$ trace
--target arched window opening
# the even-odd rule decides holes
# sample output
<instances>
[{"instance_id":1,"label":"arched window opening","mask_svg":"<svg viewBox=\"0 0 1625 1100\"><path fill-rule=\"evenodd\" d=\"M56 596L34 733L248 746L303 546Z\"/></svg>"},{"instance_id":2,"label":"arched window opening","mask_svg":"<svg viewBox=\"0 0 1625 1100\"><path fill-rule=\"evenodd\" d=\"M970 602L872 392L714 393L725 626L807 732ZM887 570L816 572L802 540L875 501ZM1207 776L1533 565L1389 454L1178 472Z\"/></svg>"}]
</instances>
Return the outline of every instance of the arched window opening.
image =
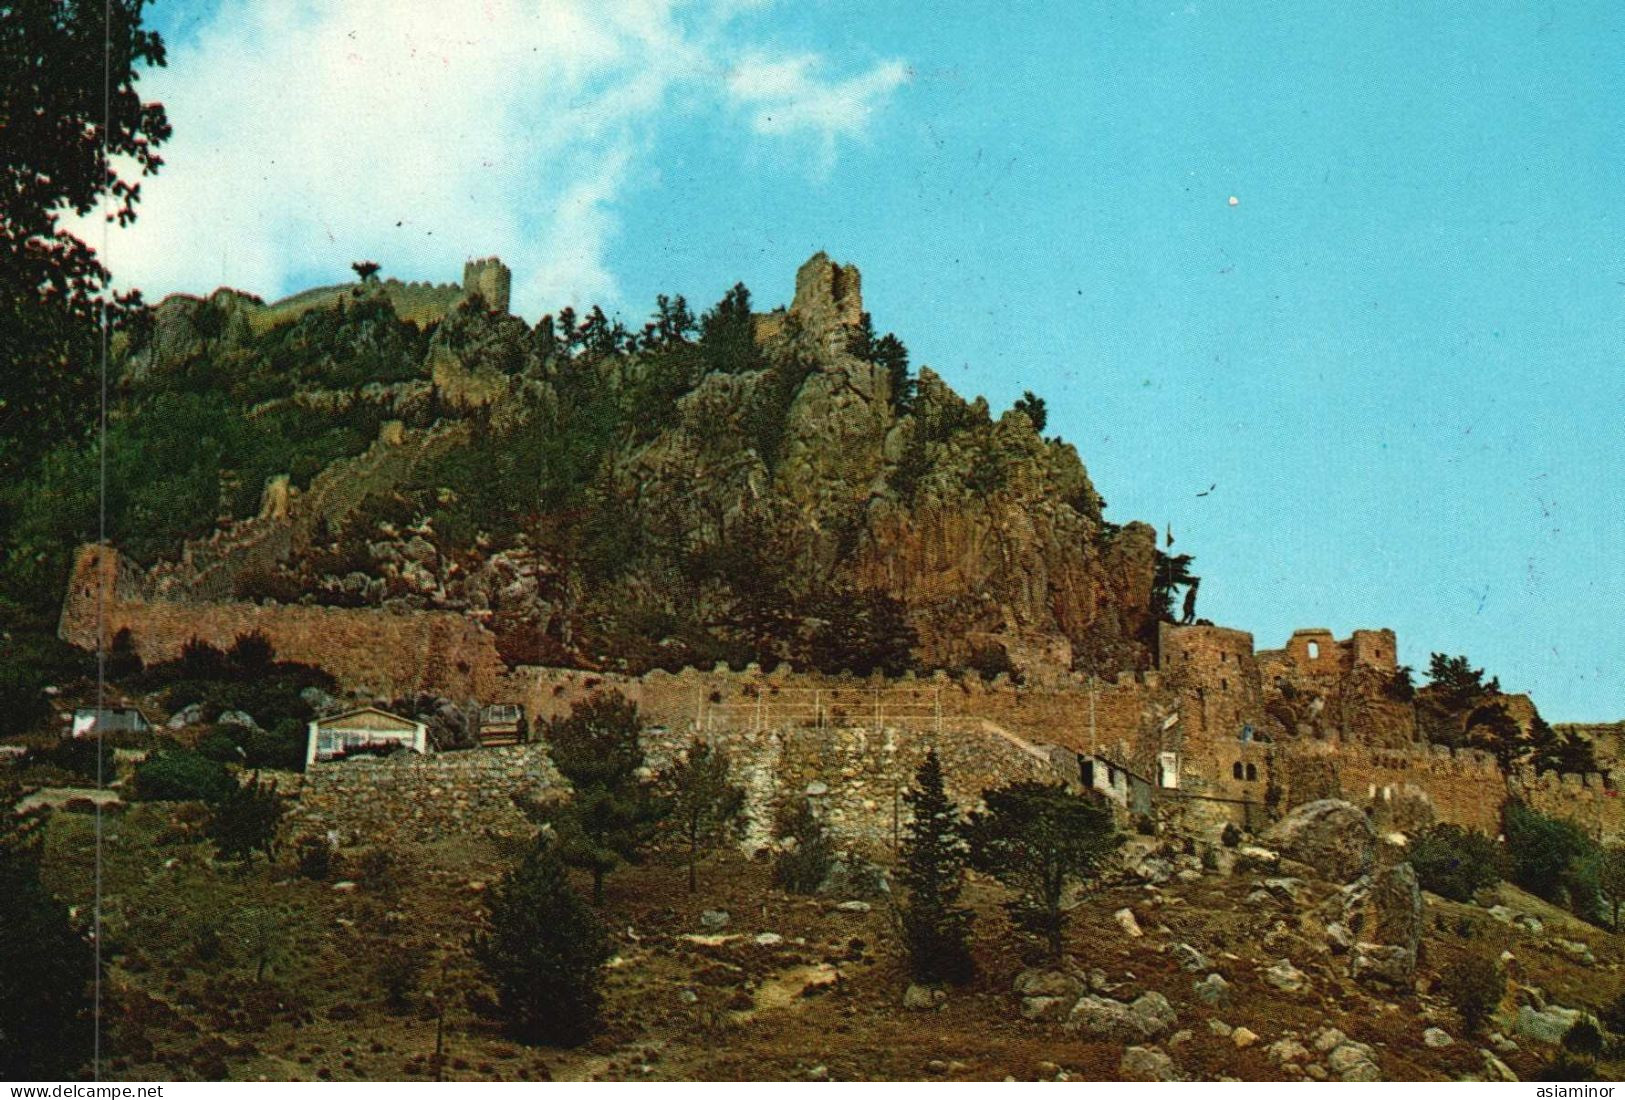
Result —
<instances>
[{"instance_id":1,"label":"arched window opening","mask_svg":"<svg viewBox=\"0 0 1625 1100\"><path fill-rule=\"evenodd\" d=\"M1307 645L1307 655L1310 660L1315 660L1319 659L1320 653L1319 643L1315 641L1310 641Z\"/></svg>"},{"instance_id":2,"label":"arched window opening","mask_svg":"<svg viewBox=\"0 0 1625 1100\"><path fill-rule=\"evenodd\" d=\"M1257 772L1256 765L1250 763L1246 765L1246 780L1254 782L1257 778Z\"/></svg>"},{"instance_id":3,"label":"arched window opening","mask_svg":"<svg viewBox=\"0 0 1625 1100\"><path fill-rule=\"evenodd\" d=\"M1240 780L1244 778L1244 771L1243 764L1238 761L1233 766L1232 773L1234 779Z\"/></svg>"}]
</instances>

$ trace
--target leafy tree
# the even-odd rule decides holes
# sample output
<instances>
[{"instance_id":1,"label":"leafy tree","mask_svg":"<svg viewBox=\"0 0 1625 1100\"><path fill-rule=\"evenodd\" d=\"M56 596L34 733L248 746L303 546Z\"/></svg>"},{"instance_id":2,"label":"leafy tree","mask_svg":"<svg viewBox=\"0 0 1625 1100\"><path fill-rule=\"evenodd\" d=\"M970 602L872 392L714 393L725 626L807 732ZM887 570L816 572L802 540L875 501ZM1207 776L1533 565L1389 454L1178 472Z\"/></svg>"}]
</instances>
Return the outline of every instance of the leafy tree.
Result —
<instances>
[{"instance_id":1,"label":"leafy tree","mask_svg":"<svg viewBox=\"0 0 1625 1100\"><path fill-rule=\"evenodd\" d=\"M66 908L49 893L39 877L40 835L25 819L0 820L0 967L0 1078L13 1081L63 1079L72 1076L90 1057L91 980L95 971L94 949L70 925ZM0 788L0 804L10 808L18 792Z\"/></svg>"},{"instance_id":2,"label":"leafy tree","mask_svg":"<svg viewBox=\"0 0 1625 1100\"><path fill-rule=\"evenodd\" d=\"M732 373L739 373L761 369L765 364L756 340L750 293L742 282L729 289L717 305L703 315L699 327L699 345L709 369Z\"/></svg>"},{"instance_id":3,"label":"leafy tree","mask_svg":"<svg viewBox=\"0 0 1625 1100\"><path fill-rule=\"evenodd\" d=\"M134 296L110 304L102 295L111 277L91 246L62 227L65 214L87 215L107 199L108 219L124 226L134 219L141 177L155 173L162 163L156 150L171 134L162 105L142 102L135 88L142 66L163 66L166 57L160 36L141 27L144 0L18 0L5 6L0 25L0 224L0 396L0 481L8 480L58 438L82 439L91 427L97 398L97 335L104 308L121 315L139 302Z\"/></svg>"},{"instance_id":4,"label":"leafy tree","mask_svg":"<svg viewBox=\"0 0 1625 1100\"><path fill-rule=\"evenodd\" d=\"M808 799L803 797L795 799L781 808L776 821L774 832L781 845L774 862L773 875L774 884L792 893L813 894L824 881L832 868L834 856L833 844Z\"/></svg>"},{"instance_id":5,"label":"leafy tree","mask_svg":"<svg viewBox=\"0 0 1625 1100\"><path fill-rule=\"evenodd\" d=\"M960 812L945 792L940 760L933 749L916 772L915 786L903 795L913 814L903 837L898 880L908 893L899 910L913 978L928 983L968 981L975 969L969 945L972 910L956 905L962 886L969 853Z\"/></svg>"},{"instance_id":6,"label":"leafy tree","mask_svg":"<svg viewBox=\"0 0 1625 1100\"><path fill-rule=\"evenodd\" d=\"M1505 992L1506 978L1498 960L1485 953L1471 953L1461 957L1446 968L1441 976L1441 987L1445 995L1456 1007L1469 1031L1475 1033L1479 1032L1498 1006Z\"/></svg>"},{"instance_id":7,"label":"leafy tree","mask_svg":"<svg viewBox=\"0 0 1625 1100\"><path fill-rule=\"evenodd\" d=\"M1509 877L1518 886L1550 902L1566 905L1579 916L1591 918L1599 907L1596 858L1597 846L1585 832L1572 822L1549 817L1517 801L1509 801L1503 809L1503 829L1510 866Z\"/></svg>"},{"instance_id":8,"label":"leafy tree","mask_svg":"<svg viewBox=\"0 0 1625 1100\"><path fill-rule=\"evenodd\" d=\"M1458 902L1469 902L1477 892L1500 881L1501 852L1494 840L1482 833L1451 824L1436 824L1423 831L1415 840L1410 850L1410 860L1424 889Z\"/></svg>"},{"instance_id":9,"label":"leafy tree","mask_svg":"<svg viewBox=\"0 0 1625 1100\"><path fill-rule=\"evenodd\" d=\"M505 1023L521 1040L570 1046L581 1043L597 1030L602 1004L602 969L611 952L605 927L569 885L563 861L555 847L543 839L488 895L490 933L477 938L474 953L496 987Z\"/></svg>"},{"instance_id":10,"label":"leafy tree","mask_svg":"<svg viewBox=\"0 0 1625 1100\"><path fill-rule=\"evenodd\" d=\"M1022 397L1016 400L1013 405L1014 410L1024 413L1031 423L1035 432L1042 433L1047 423L1047 405L1044 399L1034 394L1032 390L1026 390Z\"/></svg>"},{"instance_id":11,"label":"leafy tree","mask_svg":"<svg viewBox=\"0 0 1625 1100\"><path fill-rule=\"evenodd\" d=\"M354 262L351 266L360 281L364 283L374 279L380 269L380 264L369 260Z\"/></svg>"},{"instance_id":12,"label":"leafy tree","mask_svg":"<svg viewBox=\"0 0 1625 1100\"><path fill-rule=\"evenodd\" d=\"M1619 917L1621 905L1625 902L1625 845L1615 844L1604 848L1598 863L1598 886L1604 901L1610 906L1612 928L1619 930Z\"/></svg>"},{"instance_id":13,"label":"leafy tree","mask_svg":"<svg viewBox=\"0 0 1625 1100\"><path fill-rule=\"evenodd\" d=\"M730 761L726 751L696 737L685 756L670 769L666 778L672 792L670 819L677 826L687 847L688 884L690 893L697 891L696 862L701 850L718 845L741 824L745 798L745 789L730 782Z\"/></svg>"},{"instance_id":14,"label":"leafy tree","mask_svg":"<svg viewBox=\"0 0 1625 1100\"><path fill-rule=\"evenodd\" d=\"M1194 559L1190 554L1169 555L1160 550L1155 550L1155 563L1150 608L1157 620L1168 622L1174 622L1174 596L1177 589L1190 587L1199 583L1199 578L1190 571Z\"/></svg>"},{"instance_id":15,"label":"leafy tree","mask_svg":"<svg viewBox=\"0 0 1625 1100\"><path fill-rule=\"evenodd\" d=\"M262 782L257 772L248 783L237 785L216 803L206 831L223 858L249 862L256 851L261 851L273 858L278 825L286 808L278 795L275 781Z\"/></svg>"},{"instance_id":16,"label":"leafy tree","mask_svg":"<svg viewBox=\"0 0 1625 1100\"><path fill-rule=\"evenodd\" d=\"M1468 746L1481 749L1494 755L1503 771L1510 771L1523 757L1527 751L1523 730L1502 703L1486 703L1475 708L1467 718L1466 737Z\"/></svg>"},{"instance_id":17,"label":"leafy tree","mask_svg":"<svg viewBox=\"0 0 1625 1100\"><path fill-rule=\"evenodd\" d=\"M640 738L642 723L635 705L617 692L598 693L573 706L571 716L549 721L546 737L554 764L575 790L570 800L531 807L532 814L553 828L557 836L558 854L568 865L589 870L594 879L593 904L602 904L604 877L624 862L637 862L666 808L640 774L645 762Z\"/></svg>"},{"instance_id":18,"label":"leafy tree","mask_svg":"<svg viewBox=\"0 0 1625 1100\"><path fill-rule=\"evenodd\" d=\"M969 834L973 865L994 876L1018 894L1007 906L1017 926L1045 941L1052 959L1061 959L1066 914L1061 905L1069 886L1090 879L1119 843L1109 810L1090 799L1069 792L1063 784L1049 785L1026 780L983 792L986 809L971 814Z\"/></svg>"},{"instance_id":19,"label":"leafy tree","mask_svg":"<svg viewBox=\"0 0 1625 1100\"><path fill-rule=\"evenodd\" d=\"M1385 695L1398 702L1407 703L1414 701L1416 693L1414 678L1414 671L1411 666L1405 665L1396 669L1384 686Z\"/></svg>"},{"instance_id":20,"label":"leafy tree","mask_svg":"<svg viewBox=\"0 0 1625 1100\"><path fill-rule=\"evenodd\" d=\"M1498 694L1500 690L1499 680L1492 677L1486 684L1483 668L1474 669L1465 655L1452 657L1439 653L1431 653L1429 669L1429 687L1438 693L1445 704L1453 711L1464 710L1486 695Z\"/></svg>"},{"instance_id":21,"label":"leafy tree","mask_svg":"<svg viewBox=\"0 0 1625 1100\"><path fill-rule=\"evenodd\" d=\"M912 406L915 392L915 382L909 372L909 353L905 344L892 332L876 339L870 313L865 312L860 315L860 322L848 335L848 351L857 358L871 362L884 369L888 378L890 399L893 408L900 414L908 412Z\"/></svg>"}]
</instances>

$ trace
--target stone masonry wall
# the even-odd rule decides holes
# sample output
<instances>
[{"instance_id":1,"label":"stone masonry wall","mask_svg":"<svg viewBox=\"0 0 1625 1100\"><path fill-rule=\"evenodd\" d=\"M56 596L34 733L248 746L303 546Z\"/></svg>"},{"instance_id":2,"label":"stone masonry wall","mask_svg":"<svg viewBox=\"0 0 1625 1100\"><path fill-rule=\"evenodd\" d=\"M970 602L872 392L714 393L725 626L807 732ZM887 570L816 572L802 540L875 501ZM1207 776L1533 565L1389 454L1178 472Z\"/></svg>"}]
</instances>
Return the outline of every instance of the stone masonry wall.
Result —
<instances>
[{"instance_id":1,"label":"stone masonry wall","mask_svg":"<svg viewBox=\"0 0 1625 1100\"><path fill-rule=\"evenodd\" d=\"M808 797L834 837L845 846L875 854L889 849L909 812L901 798L928 750L934 746L943 760L949 793L967 809L973 807L983 789L1023 778L1052 782L1058 777L1040 753L998 734L970 727L928 733L898 728L830 727L815 729L712 730L706 738L730 752L736 781L747 789L748 848L767 844L777 807L797 797ZM563 786L542 743L417 756L406 754L384 759L364 758L313 765L306 773L295 818L299 832L337 831L345 843L377 838L392 843L418 843L489 831L521 836L530 826L512 803L514 793L537 795ZM653 730L644 736L650 767L662 771L691 742L692 730Z\"/></svg>"}]
</instances>

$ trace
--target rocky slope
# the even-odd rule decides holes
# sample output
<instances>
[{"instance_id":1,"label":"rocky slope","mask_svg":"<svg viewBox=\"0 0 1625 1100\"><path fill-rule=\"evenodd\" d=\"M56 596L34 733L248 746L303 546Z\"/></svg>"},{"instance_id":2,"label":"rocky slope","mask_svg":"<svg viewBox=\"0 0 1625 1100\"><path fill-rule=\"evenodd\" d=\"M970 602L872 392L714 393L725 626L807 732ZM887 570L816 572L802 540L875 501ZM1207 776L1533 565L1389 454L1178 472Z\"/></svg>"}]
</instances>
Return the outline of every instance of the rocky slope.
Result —
<instances>
[{"instance_id":1,"label":"rocky slope","mask_svg":"<svg viewBox=\"0 0 1625 1100\"><path fill-rule=\"evenodd\" d=\"M928 368L913 377L874 350L856 271L817 254L801 268L790 308L751 316L744 297L633 337L599 313L529 326L471 294L423 329L394 315L390 287L360 283L348 294L314 295L309 312L282 310L268 327L248 301L230 292L162 303L151 335L127 352L127 392L201 377L255 403L246 415L368 416L383 426L370 450L325 462L324 472L271 478L258 514L230 519L173 553L153 571L154 593L169 599L237 598L463 610L492 624L512 660L632 668L757 660L896 671L900 665L1005 669L1037 679L1082 669L1110 672L1143 664L1157 548L1149 526L1108 524L1083 464L1070 444L1042 437L1021 410L993 418L985 401L965 402Z\"/></svg>"}]
</instances>

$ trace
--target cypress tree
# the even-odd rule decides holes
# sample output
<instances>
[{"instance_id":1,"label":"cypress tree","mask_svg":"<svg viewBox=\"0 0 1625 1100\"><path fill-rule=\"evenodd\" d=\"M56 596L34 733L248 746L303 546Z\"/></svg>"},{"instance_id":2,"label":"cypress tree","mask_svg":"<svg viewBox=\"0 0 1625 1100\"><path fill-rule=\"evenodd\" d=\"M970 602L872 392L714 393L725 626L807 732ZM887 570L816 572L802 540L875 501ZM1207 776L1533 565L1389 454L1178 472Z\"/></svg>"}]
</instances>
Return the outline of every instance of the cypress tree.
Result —
<instances>
[{"instance_id":1,"label":"cypress tree","mask_svg":"<svg viewBox=\"0 0 1625 1100\"><path fill-rule=\"evenodd\" d=\"M945 793L941 763L933 749L916 772L915 787L903 795L913 814L905 832L898 878L908 894L899 911L914 979L928 983L963 983L972 976L974 965L969 946L972 911L955 905L963 886L968 848L959 811Z\"/></svg>"},{"instance_id":2,"label":"cypress tree","mask_svg":"<svg viewBox=\"0 0 1625 1100\"><path fill-rule=\"evenodd\" d=\"M602 969L611 952L605 926L569 884L564 864L553 844L544 839L492 891L487 903L492 931L475 942L476 957L489 974L510 1030L520 1040L563 1046L579 1045L597 1031L602 1004Z\"/></svg>"}]
</instances>

